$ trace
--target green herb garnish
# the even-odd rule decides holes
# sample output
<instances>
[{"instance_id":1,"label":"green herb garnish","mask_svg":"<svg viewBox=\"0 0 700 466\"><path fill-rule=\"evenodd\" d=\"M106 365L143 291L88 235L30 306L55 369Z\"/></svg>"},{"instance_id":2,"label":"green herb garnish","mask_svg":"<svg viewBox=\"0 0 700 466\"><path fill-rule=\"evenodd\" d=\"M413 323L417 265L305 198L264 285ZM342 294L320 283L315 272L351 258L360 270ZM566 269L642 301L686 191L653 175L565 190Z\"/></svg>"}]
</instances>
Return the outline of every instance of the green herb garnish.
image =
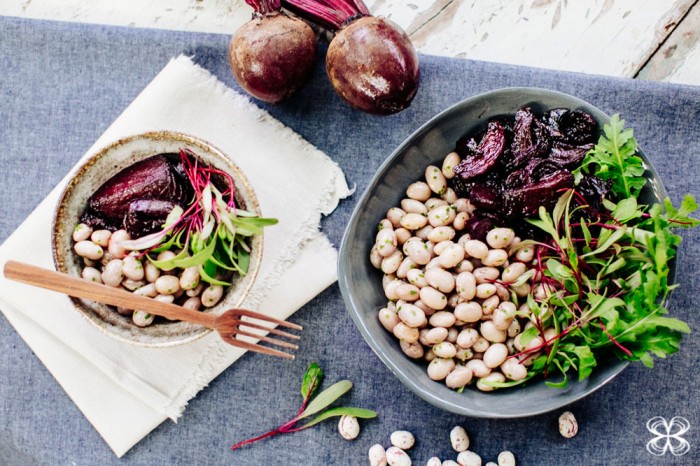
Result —
<instances>
[{"instance_id":1,"label":"green herb garnish","mask_svg":"<svg viewBox=\"0 0 700 466\"><path fill-rule=\"evenodd\" d=\"M278 428L254 438L243 441L233 445L230 449L235 450L245 445L276 435L296 432L308 428L329 418L347 415L365 419L376 417L377 413L368 409L349 407L341 407L327 408L352 388L352 382L345 380L337 382L321 392L313 399L316 392L321 384L324 374L319 365L313 361L309 366L302 380L301 391L303 402L296 416L291 420ZM296 426L302 420L315 415L317 416L300 426Z\"/></svg>"},{"instance_id":2,"label":"green herb garnish","mask_svg":"<svg viewBox=\"0 0 700 466\"><path fill-rule=\"evenodd\" d=\"M587 154L580 168L574 172L577 183L587 174L611 181L611 196L617 203L605 198L601 211L594 211L574 189L565 192L551 212L540 206L539 218L527 221L547 233L552 238L545 242L523 241L519 247L536 246L536 273L552 291L545 299L536 301L532 295L527 298L534 325L519 337L523 347L539 335L545 342L540 346L524 351L518 355L534 355L540 352L529 369L527 380L539 374L549 375L554 371L562 374L562 381L545 383L554 387L565 387L569 370L577 370L579 381L588 378L603 352L612 351L620 358L640 362L649 367L653 367L653 356L663 358L678 351L682 333L690 333L689 325L669 316L665 304L671 291L678 285L669 285L670 263L682 238L673 232L674 227L696 227L700 222L689 216L699 208L692 195L686 195L678 209L666 198L663 203L650 206L640 204L638 198L647 181L643 176L645 169L631 129L624 129L624 122L614 115L594 149ZM555 335L546 340L545 328L554 328ZM518 385L521 381L493 384L499 387Z\"/></svg>"}]
</instances>

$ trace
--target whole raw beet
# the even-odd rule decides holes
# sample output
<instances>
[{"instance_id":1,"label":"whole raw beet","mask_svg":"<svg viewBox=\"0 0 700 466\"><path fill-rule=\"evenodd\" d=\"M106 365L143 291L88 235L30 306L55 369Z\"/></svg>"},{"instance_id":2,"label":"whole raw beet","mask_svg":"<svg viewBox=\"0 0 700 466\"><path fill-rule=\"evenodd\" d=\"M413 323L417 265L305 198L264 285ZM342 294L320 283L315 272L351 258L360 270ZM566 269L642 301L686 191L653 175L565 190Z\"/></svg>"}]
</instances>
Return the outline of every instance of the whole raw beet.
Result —
<instances>
[{"instance_id":1,"label":"whole raw beet","mask_svg":"<svg viewBox=\"0 0 700 466\"><path fill-rule=\"evenodd\" d=\"M418 57L409 38L403 30L391 21L378 17L365 16L358 19L341 29L329 45L326 60L326 69L332 85L339 96L352 106L367 112L380 115L394 114L408 107L417 93L420 75Z\"/></svg>"},{"instance_id":2,"label":"whole raw beet","mask_svg":"<svg viewBox=\"0 0 700 466\"><path fill-rule=\"evenodd\" d=\"M272 103L277 103L287 98L306 82L312 72L316 58L315 36L310 26L298 19L292 18L281 12L276 11L265 14L255 14L252 20L245 24L233 34L229 48L229 64L235 78L244 90L258 99Z\"/></svg>"}]
</instances>

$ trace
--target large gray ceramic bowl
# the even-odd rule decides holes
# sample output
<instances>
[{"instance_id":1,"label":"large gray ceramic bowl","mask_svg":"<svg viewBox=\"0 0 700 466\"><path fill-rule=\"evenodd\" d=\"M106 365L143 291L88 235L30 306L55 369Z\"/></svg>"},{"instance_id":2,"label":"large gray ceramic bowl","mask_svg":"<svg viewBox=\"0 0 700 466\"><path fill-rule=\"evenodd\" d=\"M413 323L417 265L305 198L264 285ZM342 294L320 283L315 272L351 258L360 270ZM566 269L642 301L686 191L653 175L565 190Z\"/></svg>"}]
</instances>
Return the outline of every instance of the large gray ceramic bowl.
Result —
<instances>
[{"instance_id":1,"label":"large gray ceramic bowl","mask_svg":"<svg viewBox=\"0 0 700 466\"><path fill-rule=\"evenodd\" d=\"M432 381L426 374L426 362L411 360L403 354L395 337L383 328L377 318L377 311L387 303L381 284L382 273L373 268L369 261L369 253L375 239L378 222L385 217L388 208L399 205L409 184L420 179L426 167L431 164L441 166L443 157L454 149L456 140L465 134L484 129L489 118L501 115L514 115L519 108L529 105L536 112L559 107L586 110L601 124L609 121L609 117L597 108L577 98L561 93L542 89L522 88L509 88L490 92L466 99L439 114L422 126L393 152L380 167L354 210L342 242L339 260L339 284L346 306L363 337L388 368L414 393L434 405L449 411L474 417L507 418L530 416L554 410L588 395L608 382L623 370L629 363L613 358L601 360L591 376L582 382L571 381L566 389L549 388L541 380L524 386L484 393L470 387L460 394L446 387L444 383ZM666 197L666 192L648 161L642 154L648 169L649 187L643 195L647 204Z\"/></svg>"},{"instance_id":2,"label":"large gray ceramic bowl","mask_svg":"<svg viewBox=\"0 0 700 466\"><path fill-rule=\"evenodd\" d=\"M76 170L59 198L54 217L52 245L55 265L58 271L79 276L83 267L83 261L73 251L72 233L86 207L88 198L105 182L122 170L137 162L158 154L167 153L178 153L182 149L188 149L197 156L200 162L223 171L232 176L236 189L236 205L260 216L258 200L246 176L234 162L223 152L209 143L193 136L176 132L160 131L136 135L115 141L92 155ZM130 316L121 315L110 306L83 299L71 298L75 308L93 324L110 336L125 342L152 347L166 347L190 342L208 333L208 329L185 322L173 322L159 319L152 325L141 328L133 324ZM228 288L219 304L202 312L219 314L230 308L237 307L242 303L252 286L259 269L262 258L263 234L252 238L249 271L245 276L234 279L232 286Z\"/></svg>"}]
</instances>

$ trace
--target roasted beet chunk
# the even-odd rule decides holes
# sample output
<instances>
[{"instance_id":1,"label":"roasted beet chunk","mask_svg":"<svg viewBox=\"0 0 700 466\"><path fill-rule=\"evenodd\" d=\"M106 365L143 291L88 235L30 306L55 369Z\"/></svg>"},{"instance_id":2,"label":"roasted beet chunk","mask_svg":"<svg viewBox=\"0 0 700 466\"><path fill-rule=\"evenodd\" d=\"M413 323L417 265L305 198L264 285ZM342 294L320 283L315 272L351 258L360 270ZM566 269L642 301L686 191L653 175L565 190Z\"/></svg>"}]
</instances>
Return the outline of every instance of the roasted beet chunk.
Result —
<instances>
[{"instance_id":1,"label":"roasted beet chunk","mask_svg":"<svg viewBox=\"0 0 700 466\"><path fill-rule=\"evenodd\" d=\"M525 108L516 112L513 139L510 147L512 155L510 159L506 161L508 168L513 169L524 165L532 158L545 156L550 149L551 139L545 125L534 116L529 108Z\"/></svg>"},{"instance_id":2,"label":"roasted beet chunk","mask_svg":"<svg viewBox=\"0 0 700 466\"><path fill-rule=\"evenodd\" d=\"M461 139L462 144L458 144L456 150L463 159L453 170L462 179L467 180L481 175L485 173L495 166L498 161L499 157L503 154L505 146L505 134L503 126L498 121L493 121L489 123L486 132L478 144L473 139L465 141Z\"/></svg>"},{"instance_id":3,"label":"roasted beet chunk","mask_svg":"<svg viewBox=\"0 0 700 466\"><path fill-rule=\"evenodd\" d=\"M157 155L136 163L123 170L103 184L88 200L88 207L81 220L92 220L94 225L99 223L121 227L130 205L133 201L145 199L170 201L175 204L185 205L192 195L191 185L183 177L183 172L178 168L179 156L162 155Z\"/></svg>"},{"instance_id":4,"label":"roasted beet chunk","mask_svg":"<svg viewBox=\"0 0 700 466\"><path fill-rule=\"evenodd\" d=\"M562 169L542 178L538 180L533 180L519 188L505 190L504 194L505 204L505 215L511 218L515 218L531 216L537 214L540 205L548 209L554 205L562 193L562 190L573 187L573 175L569 172Z\"/></svg>"},{"instance_id":5,"label":"roasted beet chunk","mask_svg":"<svg viewBox=\"0 0 700 466\"><path fill-rule=\"evenodd\" d=\"M551 137L555 140L567 143L571 145L581 145L590 143L594 141L597 135L598 125L590 114L579 110L570 111L566 109L555 109L546 113L543 118L544 122Z\"/></svg>"},{"instance_id":6,"label":"roasted beet chunk","mask_svg":"<svg viewBox=\"0 0 700 466\"><path fill-rule=\"evenodd\" d=\"M587 152L594 148L592 143L577 146L568 144L563 142L554 142L551 151L549 158L563 166L571 167L578 166L585 156Z\"/></svg>"},{"instance_id":7,"label":"roasted beet chunk","mask_svg":"<svg viewBox=\"0 0 700 466\"><path fill-rule=\"evenodd\" d=\"M580 181L577 187L577 191L581 194L592 209L598 212L602 212L603 208L603 198L607 195L611 188L612 184L612 180L603 180L595 176L584 176Z\"/></svg>"},{"instance_id":8,"label":"roasted beet chunk","mask_svg":"<svg viewBox=\"0 0 700 466\"><path fill-rule=\"evenodd\" d=\"M177 204L169 201L160 200L142 199L133 201L128 206L128 210L124 218L123 225L124 229L134 238L138 238L161 230L168 215Z\"/></svg>"}]
</instances>

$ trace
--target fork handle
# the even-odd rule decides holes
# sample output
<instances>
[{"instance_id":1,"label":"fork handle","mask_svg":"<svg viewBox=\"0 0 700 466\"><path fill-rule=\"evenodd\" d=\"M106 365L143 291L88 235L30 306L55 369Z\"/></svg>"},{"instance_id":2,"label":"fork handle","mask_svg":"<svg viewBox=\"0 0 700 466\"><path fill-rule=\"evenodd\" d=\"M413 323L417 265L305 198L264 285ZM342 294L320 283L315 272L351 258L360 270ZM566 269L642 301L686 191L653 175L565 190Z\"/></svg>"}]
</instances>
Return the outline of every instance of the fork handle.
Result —
<instances>
[{"instance_id":1,"label":"fork handle","mask_svg":"<svg viewBox=\"0 0 700 466\"><path fill-rule=\"evenodd\" d=\"M148 298L138 296L124 290L111 287L40 267L14 261L8 261L4 267L4 275L8 279L43 288L64 293L70 296L88 299L111 305L140 310L173 320L185 321L204 326L210 329L215 329L216 315L190 310L177 305L164 303Z\"/></svg>"}]
</instances>

